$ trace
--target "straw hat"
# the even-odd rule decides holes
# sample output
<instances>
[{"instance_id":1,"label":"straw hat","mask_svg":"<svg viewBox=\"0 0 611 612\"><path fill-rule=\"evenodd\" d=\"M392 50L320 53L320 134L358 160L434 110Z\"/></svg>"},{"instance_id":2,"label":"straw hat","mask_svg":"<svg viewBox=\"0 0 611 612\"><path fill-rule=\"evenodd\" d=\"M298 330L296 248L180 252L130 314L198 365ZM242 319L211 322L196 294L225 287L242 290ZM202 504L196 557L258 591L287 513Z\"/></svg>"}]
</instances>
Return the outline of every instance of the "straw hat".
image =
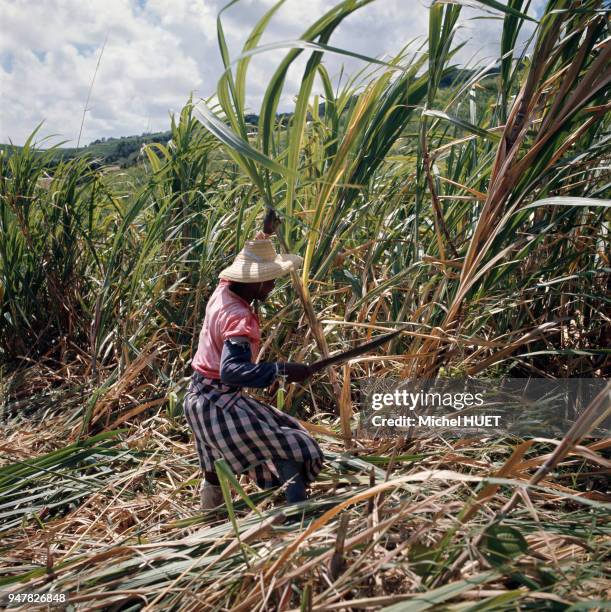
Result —
<instances>
[{"instance_id":1,"label":"straw hat","mask_svg":"<svg viewBox=\"0 0 611 612\"><path fill-rule=\"evenodd\" d=\"M221 271L219 278L227 280L246 283L253 282L262 282L280 277L285 275L301 266L303 260L300 256L291 254L277 254L270 239L247 241L243 248L230 266Z\"/></svg>"}]
</instances>

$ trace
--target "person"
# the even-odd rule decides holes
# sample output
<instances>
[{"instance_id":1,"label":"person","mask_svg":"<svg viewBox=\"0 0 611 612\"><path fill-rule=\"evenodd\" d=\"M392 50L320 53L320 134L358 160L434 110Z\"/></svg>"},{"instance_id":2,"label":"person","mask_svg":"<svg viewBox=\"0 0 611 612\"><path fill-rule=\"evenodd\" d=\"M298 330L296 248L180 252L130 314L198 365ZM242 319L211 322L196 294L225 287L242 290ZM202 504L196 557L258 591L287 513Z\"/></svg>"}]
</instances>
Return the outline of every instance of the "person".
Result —
<instances>
[{"instance_id":1,"label":"person","mask_svg":"<svg viewBox=\"0 0 611 612\"><path fill-rule=\"evenodd\" d=\"M277 279L298 268L303 261L298 255L277 255L272 241L260 231L255 240L247 242L232 264L219 273L220 281L208 302L196 352L191 363L193 370L192 377L184 402L184 412L188 423L193 432L203 477L200 489L202 510L214 508L223 503L223 497L213 462L222 457L236 474L246 473L263 489L286 484L286 501L291 504L306 500L306 488L316 477L323 465L323 454L318 444L295 418L257 400L245 392L243 388L266 388L282 376L289 382L302 382L312 375L308 365L292 362L256 362L260 344L260 328L258 316L252 305L255 300L264 301L269 295Z\"/></svg>"}]
</instances>

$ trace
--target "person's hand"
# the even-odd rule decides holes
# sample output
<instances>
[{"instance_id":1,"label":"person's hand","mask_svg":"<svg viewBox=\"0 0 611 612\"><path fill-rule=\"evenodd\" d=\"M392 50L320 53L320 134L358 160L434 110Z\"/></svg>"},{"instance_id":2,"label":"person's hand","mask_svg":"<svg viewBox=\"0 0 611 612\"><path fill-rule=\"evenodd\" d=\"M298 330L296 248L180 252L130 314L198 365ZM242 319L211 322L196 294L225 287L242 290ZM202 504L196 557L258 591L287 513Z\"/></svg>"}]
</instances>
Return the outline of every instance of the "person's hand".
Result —
<instances>
[{"instance_id":1,"label":"person's hand","mask_svg":"<svg viewBox=\"0 0 611 612\"><path fill-rule=\"evenodd\" d=\"M280 225L281 221L274 209L268 208L266 215L263 222L263 232L268 235L275 234L277 230Z\"/></svg>"},{"instance_id":2,"label":"person's hand","mask_svg":"<svg viewBox=\"0 0 611 612\"><path fill-rule=\"evenodd\" d=\"M278 363L280 373L285 375L287 382L301 382L312 376L312 371L308 365L295 362Z\"/></svg>"}]
</instances>

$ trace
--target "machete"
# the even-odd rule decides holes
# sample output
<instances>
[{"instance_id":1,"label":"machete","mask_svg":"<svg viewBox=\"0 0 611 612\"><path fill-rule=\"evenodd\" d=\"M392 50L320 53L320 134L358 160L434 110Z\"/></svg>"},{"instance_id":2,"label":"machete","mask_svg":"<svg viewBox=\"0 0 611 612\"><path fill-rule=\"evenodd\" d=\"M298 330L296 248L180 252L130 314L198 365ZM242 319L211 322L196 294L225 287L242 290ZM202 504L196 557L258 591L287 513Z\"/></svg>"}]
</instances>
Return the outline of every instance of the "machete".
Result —
<instances>
[{"instance_id":1,"label":"machete","mask_svg":"<svg viewBox=\"0 0 611 612\"><path fill-rule=\"evenodd\" d=\"M408 326L403 326L402 328L380 336L370 341L348 350L331 356L328 358L315 362L308 366L313 374L327 367L341 363L368 352L373 349L378 347L387 342L401 333L406 330Z\"/></svg>"}]
</instances>

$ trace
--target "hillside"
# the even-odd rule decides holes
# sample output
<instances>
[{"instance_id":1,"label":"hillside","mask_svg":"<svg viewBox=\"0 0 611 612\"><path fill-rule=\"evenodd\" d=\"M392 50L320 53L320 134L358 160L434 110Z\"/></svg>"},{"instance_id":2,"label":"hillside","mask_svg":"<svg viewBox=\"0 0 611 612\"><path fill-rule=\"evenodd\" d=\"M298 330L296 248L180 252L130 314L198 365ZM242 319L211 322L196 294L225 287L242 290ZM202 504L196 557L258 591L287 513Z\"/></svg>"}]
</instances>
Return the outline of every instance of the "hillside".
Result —
<instances>
[{"instance_id":1,"label":"hillside","mask_svg":"<svg viewBox=\"0 0 611 612\"><path fill-rule=\"evenodd\" d=\"M172 135L170 131L146 133L139 135L124 136L117 138L113 137L97 139L85 146L78 148L60 147L54 148L50 165L77 157L88 157L98 160L102 164L115 164L125 167L133 165L142 145L152 143L167 143ZM1 144L0 150L10 151L21 148L13 145Z\"/></svg>"}]
</instances>

